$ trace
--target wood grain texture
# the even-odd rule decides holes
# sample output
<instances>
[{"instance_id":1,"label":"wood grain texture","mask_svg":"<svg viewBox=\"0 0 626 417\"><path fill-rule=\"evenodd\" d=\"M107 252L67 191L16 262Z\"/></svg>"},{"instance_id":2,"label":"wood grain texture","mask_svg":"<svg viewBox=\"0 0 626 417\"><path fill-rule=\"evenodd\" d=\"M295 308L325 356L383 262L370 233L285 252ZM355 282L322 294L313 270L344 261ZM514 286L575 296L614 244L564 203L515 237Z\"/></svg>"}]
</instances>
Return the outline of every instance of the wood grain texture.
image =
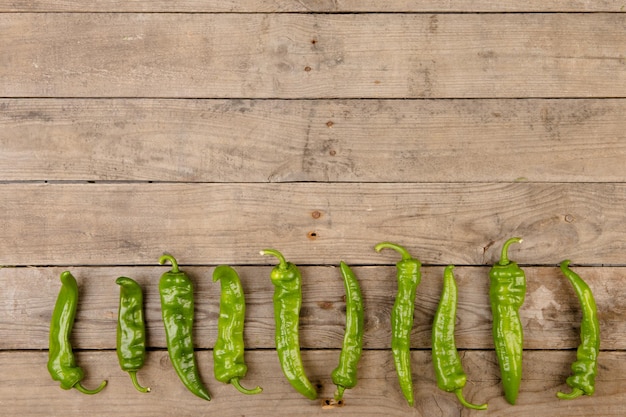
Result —
<instances>
[{"instance_id":1,"label":"wood grain texture","mask_svg":"<svg viewBox=\"0 0 626 417\"><path fill-rule=\"evenodd\" d=\"M206 413L223 416L293 416L296 411L312 416L333 414L352 416L374 415L407 416L525 416L550 411L550 416L623 416L626 394L619 387L624 384L625 356L624 352L602 352L599 358L599 372L596 392L593 397L585 397L571 402L556 399L555 392L568 389L563 381L569 374L569 365L576 355L569 351L540 352L528 351L524 353L525 368L517 404L511 407L502 397L495 354L491 351L465 351L462 356L468 380L464 393L469 400L489 402L487 411L462 410L454 395L437 389L430 351L412 351L413 380L416 403L414 408L408 407L399 389L390 351L365 351L359 366L359 384L345 394L346 406L328 411L321 407L323 399L331 397L335 388L329 377L338 359L339 351L303 351L304 364L311 380L319 387L321 401L309 401L293 390L282 375L275 352L265 351L245 352L250 371L244 380L250 385L261 384L265 390L257 396L244 397L232 387L215 381L213 377L211 351L196 352L202 378L214 398L208 403L195 397L185 389L176 377L165 351L149 351L147 364L139 373L139 379L152 388L152 392L144 395L134 391L127 375L120 370L114 351L79 352L76 359L86 370L85 384L98 384L104 377L110 383L99 395L87 396L74 391L62 391L46 372L46 352L0 352L0 398L11 398L2 409L7 415L44 416L54 415L83 416L86 409L97 415L122 416L190 416Z\"/></svg>"},{"instance_id":2,"label":"wood grain texture","mask_svg":"<svg viewBox=\"0 0 626 417\"><path fill-rule=\"evenodd\" d=\"M626 99L544 100L523 99L451 100L252 100L6 99L0 101L0 181L46 180L236 182L326 181L339 182L494 182L515 180L553 182L622 182L626 177L626 167L622 162L626 157Z\"/></svg>"},{"instance_id":3,"label":"wood grain texture","mask_svg":"<svg viewBox=\"0 0 626 417\"><path fill-rule=\"evenodd\" d=\"M501 242L514 235L523 236L526 242L515 252L519 263L554 265L566 256L580 264L624 265L626 234L623 208L626 203L626 184L491 183L479 184L448 183L416 184L386 183L375 184L357 183L220 184L114 183L30 184L8 183L0 185L0 222L4 227L0 248L0 265L151 265L166 250L179 257L182 264L260 264L273 262L258 255L258 251L268 246L277 248L297 264L334 265L342 258L350 264L391 264L397 261L395 254L376 254L371 248L382 240L395 241L406 246L426 264L486 265L498 258Z\"/></svg>"},{"instance_id":4,"label":"wood grain texture","mask_svg":"<svg viewBox=\"0 0 626 417\"><path fill-rule=\"evenodd\" d=\"M166 348L158 289L159 276L169 269L161 267L71 267L80 287L79 306L71 342L79 349L115 349L117 312L119 301L119 288L114 282L118 276L131 276L143 286L145 299L145 311L149 348ZM21 349L46 349L48 345L49 322L60 286L59 277L64 268L4 268L0 270L0 280L9 290L0 293L0 334L12 334L0 340L0 350ZM575 349L579 343L581 311L573 289L557 267L524 267L528 283L527 298L521 310L525 349ZM337 267L301 267L303 278L303 302L300 325L301 347L308 349L339 349L342 345L345 323L345 305L343 284ZM488 267L456 267L455 272L459 293L456 333L456 345L462 349L492 349L491 314L488 296L489 288ZM394 266L353 267L364 294L365 316L364 348L369 349L389 349L391 337L390 315L397 289ZM598 306L603 350L626 350L626 324L623 319L626 309L626 299L622 294L620 277L626 273L625 268L573 267L592 288ZM274 314L272 306L273 287L269 281L270 267L237 267L246 295L245 343L248 349L274 349ZM213 267L184 267L194 282L196 317L194 327L194 341L197 348L210 349L215 343L219 310L219 286L211 281ZM431 347L432 322L441 293L443 267L425 267L417 293L411 344L412 348L427 349Z\"/></svg>"},{"instance_id":5,"label":"wood grain texture","mask_svg":"<svg viewBox=\"0 0 626 417\"><path fill-rule=\"evenodd\" d=\"M534 0L522 2L510 0L496 2L492 0L452 0L444 2L431 0L417 2L405 0L387 0L383 2L372 0L275 0L271 1L253 0L181 0L174 3L161 0L150 1L142 0L103 0L87 3L76 0L52 1L0 0L0 12L60 12L208 12L271 13L294 12L417 12L540 12L544 11L591 12L607 11L620 12L624 11L623 5L618 2L606 0L582 0L563 2L553 0L547 1Z\"/></svg>"},{"instance_id":6,"label":"wood grain texture","mask_svg":"<svg viewBox=\"0 0 626 417\"><path fill-rule=\"evenodd\" d=\"M3 97L160 97L251 98L404 98L600 97L626 97L626 63L624 47L626 43L626 14L452 14L432 15L410 14L211 14L11 13L0 15L0 50L4 51L0 66L0 89Z\"/></svg>"}]
</instances>

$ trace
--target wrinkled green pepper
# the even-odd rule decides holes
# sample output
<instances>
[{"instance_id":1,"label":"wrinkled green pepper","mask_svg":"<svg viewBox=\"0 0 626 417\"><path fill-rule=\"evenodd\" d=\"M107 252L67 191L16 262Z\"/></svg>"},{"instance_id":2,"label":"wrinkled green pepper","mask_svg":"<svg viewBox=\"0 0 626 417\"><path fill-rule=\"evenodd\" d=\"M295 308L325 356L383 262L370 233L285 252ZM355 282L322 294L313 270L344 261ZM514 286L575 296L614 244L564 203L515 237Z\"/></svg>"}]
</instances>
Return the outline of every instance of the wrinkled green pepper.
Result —
<instances>
[{"instance_id":1,"label":"wrinkled green pepper","mask_svg":"<svg viewBox=\"0 0 626 417\"><path fill-rule=\"evenodd\" d=\"M96 389L88 389L82 386L81 381L84 377L84 371L76 363L69 337L74 323L78 300L78 286L75 278L68 270L61 274L60 279L62 286L58 295L52 315L49 336L49 351L47 367L52 379L60 382L61 388L67 390L74 388L85 394L95 394L101 391L107 384L106 379Z\"/></svg>"},{"instance_id":2,"label":"wrinkled green pepper","mask_svg":"<svg viewBox=\"0 0 626 417\"><path fill-rule=\"evenodd\" d=\"M490 288L489 292L493 321L493 335L496 353L498 358L505 398L511 404L515 404L518 394L521 381L522 373L523 331L519 314L519 310L524 302L526 290L525 272L516 264L508 259L508 248L513 243L522 243L522 238L514 237L507 240L502 248L500 260L490 269Z\"/></svg>"},{"instance_id":3,"label":"wrinkled green pepper","mask_svg":"<svg viewBox=\"0 0 626 417\"><path fill-rule=\"evenodd\" d=\"M139 284L131 278L125 277L118 277L116 282L120 287L120 297L118 313L117 338L116 349L119 363L122 370L128 372L134 387L139 391L143 393L149 392L150 388L142 387L137 380L137 371L143 367L146 356L146 337L143 308L143 293Z\"/></svg>"},{"instance_id":4,"label":"wrinkled green pepper","mask_svg":"<svg viewBox=\"0 0 626 417\"><path fill-rule=\"evenodd\" d=\"M338 387L334 395L334 400L338 402L342 401L345 389L353 388L357 383L357 367L361 356L364 330L364 317L363 300L358 280L349 266L342 261L340 264L340 268L343 278L346 295L346 323L343 343L338 366L333 371L331 375L333 383Z\"/></svg>"},{"instance_id":5,"label":"wrinkled green pepper","mask_svg":"<svg viewBox=\"0 0 626 417\"><path fill-rule=\"evenodd\" d=\"M190 392L203 399L210 400L210 396L199 375L194 350L192 334L194 315L194 301L193 284L186 274L179 269L175 258L170 255L162 255L158 261L162 265L168 261L172 264L171 271L165 273L160 277L159 288L163 321L165 329L168 352L172 364L180 379Z\"/></svg>"},{"instance_id":6,"label":"wrinkled green pepper","mask_svg":"<svg viewBox=\"0 0 626 417\"><path fill-rule=\"evenodd\" d=\"M568 377L566 382L573 390L568 394L560 392L557 393L558 398L565 399L571 399L576 398L582 395L592 395L595 391L595 378L597 374L597 362L599 353L600 341L600 329L596 304L590 287L573 271L569 268L570 260L565 260L560 264L560 268L572 285L579 300L582 310L582 318L580 334L581 342L577 350L577 359L571 366L574 375Z\"/></svg>"},{"instance_id":7,"label":"wrinkled green pepper","mask_svg":"<svg viewBox=\"0 0 626 417\"><path fill-rule=\"evenodd\" d=\"M306 376L301 357L299 339L299 316L302 302L301 287L301 275L295 264L286 261L279 251L272 249L266 249L259 252L263 255L272 255L279 259L279 264L273 268L270 277L275 288L273 299L275 322L275 340L277 352L283 373L294 389L311 400L317 399L317 391Z\"/></svg>"},{"instance_id":8,"label":"wrinkled green pepper","mask_svg":"<svg viewBox=\"0 0 626 417\"><path fill-rule=\"evenodd\" d=\"M443 289L433 323L432 330L432 354L438 387L447 392L454 392L462 405L471 409L483 410L487 408L487 404L478 405L467 402L463 396L462 389L466 385L467 377L463 369L460 356L456 348L454 333L455 329L458 291L453 272L454 266L450 265L445 268Z\"/></svg>"},{"instance_id":9,"label":"wrinkled green pepper","mask_svg":"<svg viewBox=\"0 0 626 417\"><path fill-rule=\"evenodd\" d=\"M256 394L261 392L262 388L258 386L252 389L248 389L241 386L240 379L245 377L248 369L244 359L244 344L243 333L246 307L244 294L238 274L232 267L221 265L215 268L213 275L213 282L220 281L221 292L220 301L220 312L218 320L218 336L213 350L215 378L220 382L232 384L236 389L245 394Z\"/></svg>"},{"instance_id":10,"label":"wrinkled green pepper","mask_svg":"<svg viewBox=\"0 0 626 417\"><path fill-rule=\"evenodd\" d=\"M421 280L420 261L412 257L404 247L390 242L381 242L374 247L378 253L384 248L389 248L395 250L401 254L402 259L396 263L398 288L391 316L392 337L391 346L395 366L398 376L400 387L405 398L410 406L414 406L414 400L410 351L410 336L414 320L414 309L417 287Z\"/></svg>"}]
</instances>

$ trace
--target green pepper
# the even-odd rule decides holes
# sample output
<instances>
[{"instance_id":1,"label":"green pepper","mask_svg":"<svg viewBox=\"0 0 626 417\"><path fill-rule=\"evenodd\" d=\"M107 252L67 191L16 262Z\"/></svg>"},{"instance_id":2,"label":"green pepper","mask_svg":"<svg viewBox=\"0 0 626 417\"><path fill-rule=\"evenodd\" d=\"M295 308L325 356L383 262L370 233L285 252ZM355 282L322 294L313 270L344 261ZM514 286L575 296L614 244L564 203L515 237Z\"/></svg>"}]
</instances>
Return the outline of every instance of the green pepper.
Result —
<instances>
[{"instance_id":1,"label":"green pepper","mask_svg":"<svg viewBox=\"0 0 626 417\"><path fill-rule=\"evenodd\" d=\"M419 260L413 258L405 248L396 244L388 242L382 242L375 246L375 250L379 252L384 248L394 249L401 254L402 258L396 265L397 273L398 289L391 315L392 339L391 344L395 367L397 372L402 393L410 406L414 406L414 400L410 352L410 336L413 325L416 289L421 279L421 264Z\"/></svg>"},{"instance_id":2,"label":"green pepper","mask_svg":"<svg viewBox=\"0 0 626 417\"><path fill-rule=\"evenodd\" d=\"M146 338L143 307L143 293L141 288L137 282L130 278L126 277L120 277L116 279L116 284L120 285L120 298L118 314L117 337L117 354L119 363L122 370L128 372L134 387L139 391L143 393L149 392L150 388L142 387L137 380L137 371L143 367L146 355Z\"/></svg>"},{"instance_id":3,"label":"green pepper","mask_svg":"<svg viewBox=\"0 0 626 417\"><path fill-rule=\"evenodd\" d=\"M270 278L272 283L275 287L273 298L274 313L276 326L275 331L275 340L277 352L283 373L294 389L311 400L317 399L317 391L306 376L300 353L299 336L299 316L302 302L301 287L301 276L297 266L287 261L279 251L272 249L266 249L259 252L263 255L271 255L278 258L279 264L273 268Z\"/></svg>"},{"instance_id":4,"label":"green pepper","mask_svg":"<svg viewBox=\"0 0 626 417\"><path fill-rule=\"evenodd\" d=\"M345 388L353 388L357 383L357 367L361 356L364 330L364 318L363 299L358 281L349 266L342 261L340 264L340 268L343 278L346 295L346 323L343 344L338 365L331 375L333 383L338 387L334 395L334 399L338 402L342 401Z\"/></svg>"},{"instance_id":5,"label":"green pepper","mask_svg":"<svg viewBox=\"0 0 626 417\"><path fill-rule=\"evenodd\" d=\"M432 350L433 362L436 374L438 387L447 392L454 392L462 405L471 409L483 410L487 408L487 404L478 405L467 402L463 395L462 390L466 383L467 378L461 363L461 359L456 347L454 334L456 317L458 290L453 273L454 265L448 265L444 271L444 278L443 289L433 323L432 330Z\"/></svg>"},{"instance_id":6,"label":"green pepper","mask_svg":"<svg viewBox=\"0 0 626 417\"><path fill-rule=\"evenodd\" d=\"M510 404L515 404L518 394L521 381L522 372L523 331L519 314L519 310L524 302L526 289L525 273L516 263L508 260L508 248L513 243L522 243L522 238L514 237L507 240L502 247L500 260L490 269L490 288L489 292L493 321L493 338L500 368L505 397Z\"/></svg>"},{"instance_id":7,"label":"green pepper","mask_svg":"<svg viewBox=\"0 0 626 417\"><path fill-rule=\"evenodd\" d=\"M222 265L215 268L213 275L213 282L220 281L221 292L220 301L220 312L218 320L218 336L213 350L214 364L214 375L218 381L232 384L236 389L245 394L256 394L261 392L262 388L247 389L241 386L240 379L245 377L248 368L244 361L244 347L243 332L246 306L243 289L237 273L232 267Z\"/></svg>"},{"instance_id":8,"label":"green pepper","mask_svg":"<svg viewBox=\"0 0 626 417\"><path fill-rule=\"evenodd\" d=\"M560 264L560 268L573 286L579 300L582 310L582 317L580 334L581 342L577 350L577 359L571 366L574 375L568 377L566 382L572 389L571 393L567 394L560 392L557 393L558 398L565 399L572 399L583 395L592 395L595 390L595 378L597 374L597 362L599 353L600 339L600 331L596 305L592 292L588 285L573 271L569 268L570 260L565 260Z\"/></svg>"},{"instance_id":9,"label":"green pepper","mask_svg":"<svg viewBox=\"0 0 626 417\"><path fill-rule=\"evenodd\" d=\"M53 380L60 382L61 388L67 390L74 388L85 394L95 394L101 391L107 384L106 380L93 390L88 389L82 386L81 381L84 377L84 371L76 363L69 337L74 323L78 300L78 288L76 280L68 270L61 274L60 279L62 285L56 301L51 320L49 338L49 355L47 365L48 370Z\"/></svg>"},{"instance_id":10,"label":"green pepper","mask_svg":"<svg viewBox=\"0 0 626 417\"><path fill-rule=\"evenodd\" d=\"M202 383L199 375L195 355L192 334L194 315L194 305L193 284L186 274L179 269L175 258L170 255L162 255L158 261L162 265L169 260L172 265L172 269L161 276L159 286L163 321L165 329L168 353L175 370L180 379L190 392L203 399L210 400L210 396L206 388Z\"/></svg>"}]
</instances>

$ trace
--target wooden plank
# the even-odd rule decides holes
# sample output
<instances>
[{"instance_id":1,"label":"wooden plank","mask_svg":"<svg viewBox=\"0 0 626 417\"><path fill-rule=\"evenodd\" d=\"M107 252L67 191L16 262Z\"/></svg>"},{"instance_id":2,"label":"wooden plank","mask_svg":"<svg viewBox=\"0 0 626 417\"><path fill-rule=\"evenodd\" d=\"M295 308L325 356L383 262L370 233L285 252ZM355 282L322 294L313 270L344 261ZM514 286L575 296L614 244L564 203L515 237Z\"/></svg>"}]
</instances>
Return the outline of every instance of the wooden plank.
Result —
<instances>
[{"instance_id":1,"label":"wooden plank","mask_svg":"<svg viewBox=\"0 0 626 417\"><path fill-rule=\"evenodd\" d=\"M125 97L286 98L395 98L626 97L626 76L623 46L626 42L626 14L451 14L433 15L411 14L211 14L11 13L0 15L0 50L4 51L0 67L0 89L3 97Z\"/></svg>"},{"instance_id":2,"label":"wooden plank","mask_svg":"<svg viewBox=\"0 0 626 417\"><path fill-rule=\"evenodd\" d=\"M619 2L604 0L582 0L563 2L554 0L546 1L532 0L521 3L513 0L496 2L489 0L453 0L444 2L433 0L415 2L404 0L388 0L384 2L369 0L277 0L269 2L258 0L210 0L206 1L190 0L180 0L175 3L159 0L152 1L140 0L121 1L117 0L103 0L87 3L75 0L51 1L0 0L0 12L206 12L273 13L296 12L415 12L540 12L544 11L557 12L596 12L607 11L620 12L625 10Z\"/></svg>"},{"instance_id":3,"label":"wooden plank","mask_svg":"<svg viewBox=\"0 0 626 417\"><path fill-rule=\"evenodd\" d=\"M144 288L148 344L152 348L166 348L158 291L158 279L166 267L71 267L80 285L80 303L72 338L75 348L92 349L114 349L119 291L113 281L119 276L132 276ZM0 280L7 290L0 292L0 333L12 336L0 339L0 349L47 349L48 343L49 321L60 286L58 278L64 268L5 268L0 271ZM578 345L581 314L577 299L569 284L556 267L525 267L528 283L527 298L521 310L526 349L575 349ZM301 312L301 346L308 349L341 348L345 323L344 289L338 269L334 267L301 267L303 278L303 306ZM457 267L455 271L459 292L458 318L456 329L457 347L464 349L492 349L491 312L488 297L488 267ZM361 285L365 301L365 325L364 346L368 349L389 349L391 337L390 315L397 289L394 266L352 267ZM592 287L596 299L601 324L602 350L626 350L626 324L623 319L626 303L619 295L623 284L624 268L596 267L573 267ZM245 289L247 312L245 332L246 346L251 349L274 349L274 315L272 305L273 288L269 279L270 267L238 266L238 271ZM198 348L212 348L216 338L219 307L219 287L211 281L213 267L185 267L195 285L196 320L194 327L194 341ZM411 337L412 347L422 349L431 347L432 320L440 300L443 267L424 267L422 280L417 292L414 328Z\"/></svg>"},{"instance_id":4,"label":"wooden plank","mask_svg":"<svg viewBox=\"0 0 626 417\"><path fill-rule=\"evenodd\" d=\"M93 414L136 416L190 416L208 412L222 416L293 416L295 411L312 416L336 414L351 416L367 415L416 416L447 415L508 416L546 415L548 409L551 416L584 416L588 415L623 416L626 397L623 389L626 353L622 352L602 352L599 359L599 372L594 396L571 401L557 400L555 392L568 389L564 382L570 371L569 364L576 358L573 351L529 351L524 353L524 375L517 404L511 407L502 397L495 354L491 351L465 351L462 356L468 382L464 392L467 398L476 402L487 401L490 407L485 411L462 410L453 394L438 390L432 365L430 351L412 351L413 376L416 405L411 409L401 395L389 351L365 351L360 362L358 385L345 393L346 406L333 410L326 410L321 407L323 398L330 398L334 390L330 375L338 360L338 351L303 351L303 357L309 378L319 386L321 401L310 401L295 392L282 375L274 351L250 351L245 354L250 369L244 381L249 385L261 384L265 390L261 394L245 398L233 388L213 380L211 351L198 351L197 356L201 376L214 398L208 403L196 398L183 387L174 372L164 351L149 351L147 364L140 372L139 379L152 387L152 392L144 395L134 391L127 376L120 369L113 351L79 352L78 361L86 370L85 384L95 385L105 378L110 383L99 395L87 396L74 391L63 391L50 378L45 368L46 352L0 352L0 400L7 415L45 416L51 415L82 416L87 408Z\"/></svg>"},{"instance_id":5,"label":"wooden plank","mask_svg":"<svg viewBox=\"0 0 626 417\"><path fill-rule=\"evenodd\" d=\"M626 157L626 99L546 100L346 100L180 100L6 99L0 102L0 179L6 181L43 180L132 180L225 182L337 181L390 182L491 182L519 180L561 182L621 182L626 176L626 168L622 162Z\"/></svg>"},{"instance_id":6,"label":"wooden plank","mask_svg":"<svg viewBox=\"0 0 626 417\"><path fill-rule=\"evenodd\" d=\"M517 234L525 238L525 243L514 251L519 263L554 265L566 256L581 264L622 265L626 233L623 208L626 203L626 184L606 184L492 183L478 184L441 183L428 184L362 183L213 184L125 183L102 184L74 183L66 184L0 183L0 222L4 227L0 248L0 265L152 265L165 250L180 258L182 264L269 264L275 262L257 254L260 249L271 246L284 251L287 257L298 264L335 265L341 258L352 264L390 264L398 261L394 253L376 254L371 248L380 241L391 240L405 245L426 264L486 265L497 259L500 246L506 238Z\"/></svg>"}]
</instances>

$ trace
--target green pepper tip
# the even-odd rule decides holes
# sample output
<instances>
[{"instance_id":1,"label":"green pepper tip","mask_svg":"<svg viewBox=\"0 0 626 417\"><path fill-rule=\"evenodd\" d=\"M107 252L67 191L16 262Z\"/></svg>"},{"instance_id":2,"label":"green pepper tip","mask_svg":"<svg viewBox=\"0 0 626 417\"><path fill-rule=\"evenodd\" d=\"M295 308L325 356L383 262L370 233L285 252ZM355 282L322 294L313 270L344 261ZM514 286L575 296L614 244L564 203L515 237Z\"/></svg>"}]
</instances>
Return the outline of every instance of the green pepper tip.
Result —
<instances>
[{"instance_id":1,"label":"green pepper tip","mask_svg":"<svg viewBox=\"0 0 626 417\"><path fill-rule=\"evenodd\" d=\"M120 276L115 281L117 285L123 286L130 283L132 280L129 278L124 276Z\"/></svg>"},{"instance_id":2,"label":"green pepper tip","mask_svg":"<svg viewBox=\"0 0 626 417\"><path fill-rule=\"evenodd\" d=\"M232 269L230 266L226 265L219 265L214 270L212 278L213 282L217 282L218 281L223 277L224 273Z\"/></svg>"},{"instance_id":3,"label":"green pepper tip","mask_svg":"<svg viewBox=\"0 0 626 417\"><path fill-rule=\"evenodd\" d=\"M72 275L70 271L65 271L61 273L60 278L61 282L64 284L68 282L76 281L75 280L75 279L73 275Z\"/></svg>"}]
</instances>

